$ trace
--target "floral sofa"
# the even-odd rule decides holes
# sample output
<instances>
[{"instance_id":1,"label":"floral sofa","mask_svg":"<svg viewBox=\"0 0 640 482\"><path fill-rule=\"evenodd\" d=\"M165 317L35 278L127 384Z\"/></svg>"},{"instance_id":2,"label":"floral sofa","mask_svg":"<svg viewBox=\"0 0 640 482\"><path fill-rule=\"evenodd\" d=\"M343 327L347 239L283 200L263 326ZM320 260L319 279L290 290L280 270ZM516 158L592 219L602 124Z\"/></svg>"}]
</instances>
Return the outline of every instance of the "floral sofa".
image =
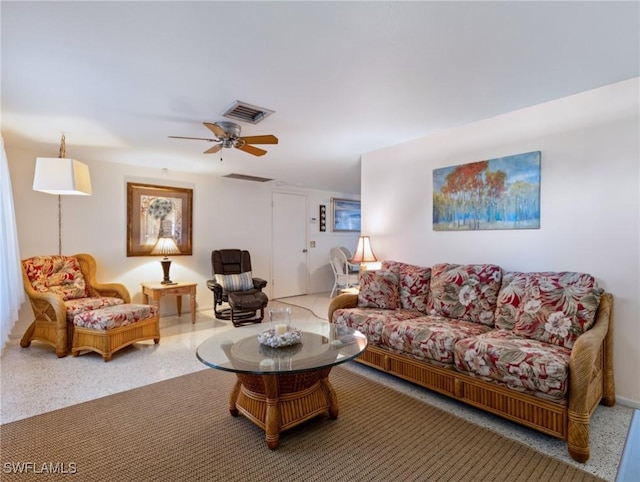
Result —
<instances>
[{"instance_id":1,"label":"floral sofa","mask_svg":"<svg viewBox=\"0 0 640 482\"><path fill-rule=\"evenodd\" d=\"M368 337L368 347L358 361L566 441L570 455L577 461L584 462L589 458L589 419L599 402L612 406L615 402L612 348L612 294L603 292L592 275L569 272L543 272L527 273L503 271L499 266L488 264L477 265L439 264L427 268L394 261L384 261L381 270L361 273L359 294L342 294L333 299L328 312L329 320L338 325L356 328Z\"/></svg>"}]
</instances>

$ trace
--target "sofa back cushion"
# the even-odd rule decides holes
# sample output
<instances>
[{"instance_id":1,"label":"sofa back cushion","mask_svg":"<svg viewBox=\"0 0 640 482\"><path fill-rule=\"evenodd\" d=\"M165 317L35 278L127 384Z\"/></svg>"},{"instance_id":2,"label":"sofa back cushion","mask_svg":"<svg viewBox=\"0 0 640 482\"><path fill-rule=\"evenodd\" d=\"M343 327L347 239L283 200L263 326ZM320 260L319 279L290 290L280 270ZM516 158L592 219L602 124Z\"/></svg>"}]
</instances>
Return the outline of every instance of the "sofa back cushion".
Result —
<instances>
[{"instance_id":1,"label":"sofa back cushion","mask_svg":"<svg viewBox=\"0 0 640 482\"><path fill-rule=\"evenodd\" d=\"M571 349L576 339L593 325L597 309L604 290L598 287L595 278L588 274L569 272L527 273L527 282L524 297L521 301L513 332L518 335Z\"/></svg>"},{"instance_id":2,"label":"sofa back cushion","mask_svg":"<svg viewBox=\"0 0 640 482\"><path fill-rule=\"evenodd\" d=\"M501 267L490 264L463 265L442 263L433 266L431 272L431 279L428 306L430 314L479 323L489 326L494 326L497 298L502 279Z\"/></svg>"},{"instance_id":3,"label":"sofa back cushion","mask_svg":"<svg viewBox=\"0 0 640 482\"><path fill-rule=\"evenodd\" d=\"M89 296L88 289L77 258L70 256L51 255L53 256L37 256L23 260L23 265L29 280L34 290L41 293L49 292L59 295L66 301L72 299L83 298Z\"/></svg>"},{"instance_id":4,"label":"sofa back cushion","mask_svg":"<svg viewBox=\"0 0 640 482\"><path fill-rule=\"evenodd\" d=\"M359 281L358 308L375 308L396 310L399 306L399 277L395 272L388 270L382 270L378 271L360 271Z\"/></svg>"},{"instance_id":5,"label":"sofa back cushion","mask_svg":"<svg viewBox=\"0 0 640 482\"><path fill-rule=\"evenodd\" d=\"M526 285L528 277L526 272L503 272L501 288L498 295L496 312L495 317L495 327L501 329L513 330L517 318L520 311L520 308L525 295Z\"/></svg>"},{"instance_id":6,"label":"sofa back cushion","mask_svg":"<svg viewBox=\"0 0 640 482\"><path fill-rule=\"evenodd\" d=\"M399 296L400 308L419 311L426 314L427 312L427 302L430 284L431 274L431 268L418 266L395 261L382 261L382 270L390 270L398 274L399 278Z\"/></svg>"}]
</instances>

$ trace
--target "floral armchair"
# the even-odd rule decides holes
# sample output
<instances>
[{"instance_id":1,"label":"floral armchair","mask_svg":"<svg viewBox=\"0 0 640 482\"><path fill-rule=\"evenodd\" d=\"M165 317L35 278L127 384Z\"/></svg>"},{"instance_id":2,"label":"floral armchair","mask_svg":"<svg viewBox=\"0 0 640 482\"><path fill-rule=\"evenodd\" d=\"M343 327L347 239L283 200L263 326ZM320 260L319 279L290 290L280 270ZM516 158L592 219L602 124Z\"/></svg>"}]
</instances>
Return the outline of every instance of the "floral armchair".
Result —
<instances>
[{"instance_id":1,"label":"floral armchair","mask_svg":"<svg viewBox=\"0 0 640 482\"><path fill-rule=\"evenodd\" d=\"M29 346L34 339L53 346L58 357L67 356L73 337L73 317L79 313L126 303L130 303L130 294L124 285L117 283L99 284L96 279L96 261L90 254L77 254L72 256L57 255L32 257L22 261L24 290L30 301L35 318L22 337L20 344L24 349Z\"/></svg>"}]
</instances>

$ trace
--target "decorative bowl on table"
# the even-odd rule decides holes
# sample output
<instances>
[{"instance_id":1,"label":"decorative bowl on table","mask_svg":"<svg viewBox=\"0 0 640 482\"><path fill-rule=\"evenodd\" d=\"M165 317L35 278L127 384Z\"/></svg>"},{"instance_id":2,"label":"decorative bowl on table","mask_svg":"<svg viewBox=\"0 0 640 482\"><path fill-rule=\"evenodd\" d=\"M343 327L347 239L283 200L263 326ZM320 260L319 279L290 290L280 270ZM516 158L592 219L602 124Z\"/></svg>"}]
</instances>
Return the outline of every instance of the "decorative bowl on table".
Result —
<instances>
[{"instance_id":1,"label":"decorative bowl on table","mask_svg":"<svg viewBox=\"0 0 640 482\"><path fill-rule=\"evenodd\" d=\"M299 353L302 348L303 344L301 342L291 345L275 347L268 346L260 343L259 349L259 353L264 356L277 360L289 358Z\"/></svg>"},{"instance_id":2,"label":"decorative bowl on table","mask_svg":"<svg viewBox=\"0 0 640 482\"><path fill-rule=\"evenodd\" d=\"M300 343L302 338L302 332L296 328L290 327L283 333L277 333L275 327L264 331L258 336L258 340L261 345L263 345L274 348L287 347Z\"/></svg>"}]
</instances>

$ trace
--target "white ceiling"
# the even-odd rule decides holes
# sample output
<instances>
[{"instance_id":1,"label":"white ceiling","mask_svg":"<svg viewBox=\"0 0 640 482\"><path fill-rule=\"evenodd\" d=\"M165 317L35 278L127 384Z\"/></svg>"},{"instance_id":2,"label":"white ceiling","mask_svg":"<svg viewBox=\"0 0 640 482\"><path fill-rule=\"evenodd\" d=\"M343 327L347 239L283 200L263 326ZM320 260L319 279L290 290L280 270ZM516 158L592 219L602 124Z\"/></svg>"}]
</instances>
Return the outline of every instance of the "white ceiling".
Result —
<instances>
[{"instance_id":1,"label":"white ceiling","mask_svg":"<svg viewBox=\"0 0 640 482\"><path fill-rule=\"evenodd\" d=\"M107 161L221 175L233 172L271 178L280 183L355 194L360 190L360 155L369 151L640 75L640 2L626 2L92 2L15 2L3 0L0 4L2 35L2 134L7 147L35 149L40 155L56 157L62 132L66 134L67 156L86 161ZM212 145L203 141L169 139L167 135L211 137L202 123L223 120L222 113L237 99L276 111L258 125L242 123L242 135L275 134L281 143L265 147L269 154L258 158L235 149L224 149L222 163L218 154L201 154Z\"/></svg>"}]
</instances>

